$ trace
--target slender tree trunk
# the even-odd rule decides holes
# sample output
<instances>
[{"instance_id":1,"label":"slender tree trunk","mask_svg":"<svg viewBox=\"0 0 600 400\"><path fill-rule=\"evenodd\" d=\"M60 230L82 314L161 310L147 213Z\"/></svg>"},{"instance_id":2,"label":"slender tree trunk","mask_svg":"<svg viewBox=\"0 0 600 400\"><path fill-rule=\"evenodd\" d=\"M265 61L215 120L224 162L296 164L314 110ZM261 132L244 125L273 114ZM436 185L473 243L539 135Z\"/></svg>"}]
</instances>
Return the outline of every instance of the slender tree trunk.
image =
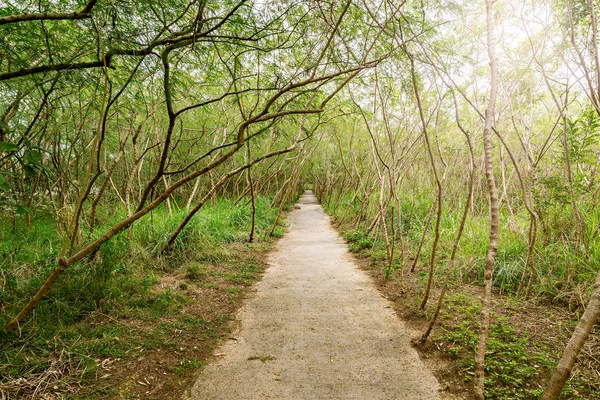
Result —
<instances>
[{"instance_id":1,"label":"slender tree trunk","mask_svg":"<svg viewBox=\"0 0 600 400\"><path fill-rule=\"evenodd\" d=\"M170 200L170 198L169 196L166 200L166 204L169 215L171 217L173 216L173 212L172 207ZM164 175L161 176L162 180L166 190L170 189L167 181Z\"/></svg>"},{"instance_id":2,"label":"slender tree trunk","mask_svg":"<svg viewBox=\"0 0 600 400\"><path fill-rule=\"evenodd\" d=\"M598 318L600 314L600 271L599 269L593 289L592 295L583 315L566 346L562 356L540 400L557 400L566 382L570 376L572 369L579 354Z\"/></svg>"},{"instance_id":3,"label":"slender tree trunk","mask_svg":"<svg viewBox=\"0 0 600 400\"><path fill-rule=\"evenodd\" d=\"M282 212L284 207L288 200L289 194L292 191L291 190L287 191L286 191L282 197L278 210L276 217L269 233L269 236L274 236L274 232L276 228L280 218Z\"/></svg>"},{"instance_id":4,"label":"slender tree trunk","mask_svg":"<svg viewBox=\"0 0 600 400\"><path fill-rule=\"evenodd\" d=\"M494 49L493 16L492 4L495 0L486 0L487 34L487 46L491 72L490 97L485 113L485 124L483 133L485 168L489 198L490 226L490 241L485 262L484 285L480 323L480 331L475 354L474 367L475 377L474 381L475 387L475 395L478 400L484 400L484 367L490 321L490 316L493 276L498 243L499 222L498 194L494 174L494 169L492 159L492 148L491 139L497 91L497 63Z\"/></svg>"},{"instance_id":5,"label":"slender tree trunk","mask_svg":"<svg viewBox=\"0 0 600 400\"><path fill-rule=\"evenodd\" d=\"M123 156L124 142L123 142L120 147L119 151L113 162L105 174L104 180L101 186L93 200L90 213L90 231L89 235L91 236L94 230L97 218L96 215L97 211L97 207L107 187L110 182L110 179L122 157Z\"/></svg>"},{"instance_id":6,"label":"slender tree trunk","mask_svg":"<svg viewBox=\"0 0 600 400\"><path fill-rule=\"evenodd\" d=\"M331 213L333 215L337 214L337 210L340 204L340 202L346 188L346 183L347 179L345 174L344 177L340 186L339 187L338 193L333 203L333 209Z\"/></svg>"},{"instance_id":7,"label":"slender tree trunk","mask_svg":"<svg viewBox=\"0 0 600 400\"><path fill-rule=\"evenodd\" d=\"M513 208L511 204L511 200L508 193L508 185L505 171L504 154L504 149L502 146L500 149L500 161L501 177L501 181L502 193L499 198L499 208L502 204L502 199L504 198L506 202L506 207L508 211L509 219L509 227L514 231L516 231L516 224L514 220L514 215Z\"/></svg>"},{"instance_id":8,"label":"slender tree trunk","mask_svg":"<svg viewBox=\"0 0 600 400\"><path fill-rule=\"evenodd\" d=\"M381 225L382 231L384 237L384 241L386 249L387 265L387 269L390 270L391 268L393 256L387 224L386 216L387 212L387 205L388 201L384 201L383 197L385 184L385 177L383 174L381 177L381 184L379 200L379 221Z\"/></svg>"},{"instance_id":9,"label":"slender tree trunk","mask_svg":"<svg viewBox=\"0 0 600 400\"><path fill-rule=\"evenodd\" d=\"M534 261L533 254L537 237L537 225L538 217L533 206L533 200L530 191L526 185L517 162L517 161L505 140L498 130L492 129L501 142L504 148L507 152L515 170L523 196L523 203L530 217L530 221L528 235L528 249L525 263L519 286L517 292L517 296L520 296L523 288L527 271L529 268L530 274L525 295L527 298L530 294L531 288L536 276L535 264Z\"/></svg>"},{"instance_id":10,"label":"slender tree trunk","mask_svg":"<svg viewBox=\"0 0 600 400\"><path fill-rule=\"evenodd\" d=\"M358 196L358 189L359 189L358 185L355 185L352 189L352 193L354 193L352 198L348 204L339 220L340 224L343 224L348 214L349 210L354 208L354 203Z\"/></svg>"},{"instance_id":11,"label":"slender tree trunk","mask_svg":"<svg viewBox=\"0 0 600 400\"><path fill-rule=\"evenodd\" d=\"M251 243L254 241L255 228L256 220L256 211L255 196L254 185L251 172L251 167L248 167L247 172L247 178L251 196L252 215L251 222L251 228L248 241ZM250 143L248 140L247 145L247 157L250 161Z\"/></svg>"},{"instance_id":12,"label":"slender tree trunk","mask_svg":"<svg viewBox=\"0 0 600 400\"><path fill-rule=\"evenodd\" d=\"M431 256L429 266L429 271L426 289L422 301L420 305L420 309L424 309L427 303L428 299L433 283L433 277L435 266L436 254L437 246L439 242L440 234L440 227L442 212L442 187L440 178L437 169L431 145L426 121L419 93L413 55L407 52L411 65L411 72L414 91L420 118L422 125L422 130L436 185L436 218L434 236L434 241L432 245Z\"/></svg>"},{"instance_id":13,"label":"slender tree trunk","mask_svg":"<svg viewBox=\"0 0 600 400\"><path fill-rule=\"evenodd\" d=\"M10 332L18 327L20 323L36 308L39 303L50 291L56 281L70 266L97 251L100 246L139 219L153 210L159 205L163 203L175 190L183 185L217 167L227 160L236 153L243 144L243 141L204 167L183 177L176 182L168 189L155 199L148 204L113 226L97 239L82 248L74 254L66 258L62 255L59 256L58 265L53 271L35 295L29 299L28 303L23 308L6 326L6 331ZM239 128L245 131L246 127Z\"/></svg>"},{"instance_id":14,"label":"slender tree trunk","mask_svg":"<svg viewBox=\"0 0 600 400\"><path fill-rule=\"evenodd\" d=\"M31 190L27 199L26 207L31 210L31 207L35 193L37 190L41 176L41 174L37 173ZM26 230L29 229L31 222L31 215L27 212L25 216L26 218Z\"/></svg>"},{"instance_id":15,"label":"slender tree trunk","mask_svg":"<svg viewBox=\"0 0 600 400\"><path fill-rule=\"evenodd\" d=\"M197 178L195 182L191 193L186 204L186 210L189 210L199 187L200 182L201 178Z\"/></svg>"},{"instance_id":16,"label":"slender tree trunk","mask_svg":"<svg viewBox=\"0 0 600 400\"><path fill-rule=\"evenodd\" d=\"M458 107L455 100L455 104L456 118L459 128L463 133L467 140L469 151L469 172L468 191L458 231L456 235L451 254L448 264L443 283L435 310L427 329L420 338L419 342L422 344L426 342L436 322L443 304L443 301L454 265L456 255L464 229L471 205L474 184L475 170L473 146L469 135L465 129L464 130L458 118Z\"/></svg>"},{"instance_id":17,"label":"slender tree trunk","mask_svg":"<svg viewBox=\"0 0 600 400\"><path fill-rule=\"evenodd\" d=\"M169 250L178 236L193 217L213 195L218 189L222 186L233 176L234 176L255 164L265 159L292 151L297 147L297 143L285 149L266 154L235 169L224 175L220 180L216 182L195 207L189 212L169 238L162 252L165 252Z\"/></svg>"},{"instance_id":18,"label":"slender tree trunk","mask_svg":"<svg viewBox=\"0 0 600 400\"><path fill-rule=\"evenodd\" d=\"M436 202L434 202L431 207L429 211L426 223L422 234L420 240L417 250L417 251L414 257L410 270L411 273L414 272L416 266L426 237L436 206Z\"/></svg>"},{"instance_id":19,"label":"slender tree trunk","mask_svg":"<svg viewBox=\"0 0 600 400\"><path fill-rule=\"evenodd\" d=\"M80 229L80 217L83 210L84 203L87 199L94 184L100 174L92 174L96 151L100 151L100 139L102 127L102 118L99 118L96 130L84 179L83 184L80 189L79 196L64 242L59 255L59 259L70 255L78 240ZM108 72L107 66L104 65L103 70L104 74L102 104L101 109L103 109L107 101L109 87Z\"/></svg>"},{"instance_id":20,"label":"slender tree trunk","mask_svg":"<svg viewBox=\"0 0 600 400\"><path fill-rule=\"evenodd\" d=\"M404 273L404 256L405 252L404 235L402 228L402 206L400 198L397 194L397 190L396 193L397 215L397 223L398 229L397 236L399 239L399 243L400 247L399 252L399 262L400 276L402 280Z\"/></svg>"}]
</instances>

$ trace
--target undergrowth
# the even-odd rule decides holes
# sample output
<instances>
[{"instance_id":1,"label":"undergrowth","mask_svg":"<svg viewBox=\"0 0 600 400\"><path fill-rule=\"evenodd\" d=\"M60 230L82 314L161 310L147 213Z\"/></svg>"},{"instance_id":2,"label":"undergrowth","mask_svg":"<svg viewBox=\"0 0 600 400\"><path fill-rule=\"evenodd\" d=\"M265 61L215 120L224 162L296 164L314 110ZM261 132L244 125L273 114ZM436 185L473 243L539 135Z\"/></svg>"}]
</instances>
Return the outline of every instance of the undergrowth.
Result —
<instances>
[{"instance_id":1,"label":"undergrowth","mask_svg":"<svg viewBox=\"0 0 600 400\"><path fill-rule=\"evenodd\" d=\"M595 250L585 254L565 241L553 245L539 240L535 253L537 279L533 286L533 291L541 305L534 302L523 303L515 296L523 271L527 249L526 237L528 221L525 215L508 216L505 212L501 217L501 233L493 283L496 295L486 358L486 399L538 399L573 329L599 265L600 257L594 258ZM360 225L356 223L361 204L350 204L351 193L340 196L340 205L325 205L326 210L333 215L352 252L365 261L364 265L383 281L397 280L392 284L381 283L384 291L396 288L385 294L397 299L403 312L418 320L419 330L431 318L437 294L436 288L425 312L418 308L424 291L433 236L432 226L426 236L414 275L408 276L426 221L432 199L421 198L412 202L402 202L402 221L398 223L397 213L387 212L388 232L393 232L390 225L393 220L397 240L392 269L388 269L384 238L376 229L369 233L364 227L369 225L370 219L363 216ZM483 270L489 235L487 216L476 213L466 224L451 277L450 288L431 339L437 350L441 350L452 366L451 380L461 379L466 388L470 385L474 376L473 358L479 330L480 296L478 287L483 281ZM438 287L445 272L460 218L459 207L452 210L445 210L440 226L440 240L435 268L435 281ZM600 385L593 367L576 368L573 377L565 387L561 399L592 400L600 397ZM597 238L586 244L587 251L600 244ZM543 306L544 302L550 302L561 311L554 315L551 307ZM551 224L569 224L564 218L557 217ZM401 255L400 232L403 237L404 253ZM407 279L416 286L407 289ZM596 347L588 343L588 352Z\"/></svg>"},{"instance_id":2,"label":"undergrowth","mask_svg":"<svg viewBox=\"0 0 600 400\"><path fill-rule=\"evenodd\" d=\"M576 307L582 307L600 266L600 236L591 234L600 226L600 209L587 214L586 228L591 239L582 244L561 236L555 237L555 232L574 232L573 220L568 206L546 208L544 222L539 229L537 244L534 250L535 274L532 290L534 294L570 303ZM494 275L494 287L502 293L515 294L519 286L526 260L529 220L526 214L509 214L501 208L500 225L500 237ZM489 241L489 223L486 211L476 210L469 215L462 237L453 272L453 278L468 283L483 283L484 263ZM363 215L361 224L356 223L361 208L359 202L351 203L352 193L345 193L340 196L338 205L324 203L324 208L339 222L343 215L345 235L353 252L368 250L369 254L385 257L384 241L380 234L374 234L378 227L369 232L365 229L370 220ZM404 259L394 263L399 267L403 263L408 264L407 258L415 255L433 200L424 195L417 199L401 201L401 219L398 223L398 213L389 206L387 216L388 232L396 231L396 237L402 234L405 246ZM436 268L438 273L446 266L460 221L463 206L459 200L450 210L446 205L440 223L440 240L438 247ZM434 222L432 219L418 262L424 265L429 261ZM396 253L400 253L401 245L397 238ZM528 270L525 279L529 278Z\"/></svg>"},{"instance_id":3,"label":"undergrowth","mask_svg":"<svg viewBox=\"0 0 600 400\"><path fill-rule=\"evenodd\" d=\"M69 359L68 365L55 383L56 391L63 396L76 398L78 382L89 383L96 380L101 372L101 360L125 359L142 355L153 349L178 346L172 331L192 330L207 339L214 338L216 327L228 320L222 313L211 320L181 312L196 301L193 290L213 290L223 294L231 302L235 302L246 287L259 277L263 262L255 254L265 252L269 247L266 237L275 219L277 210L270 209L270 198L257 197L256 243L247 244L251 221L251 208L245 204L234 205L230 199L219 199L212 205L208 204L194 217L176 241L174 250L165 255L160 252L186 211L175 208L171 216L166 208L162 207L103 245L93 258L76 264L66 271L34 313L15 333L4 333L0 342L0 389L12 395L34 389L13 385L20 378L35 380L64 360ZM13 234L11 227L0 226L0 301L1 307L0 326L4 326L36 291L54 267L62 239L56 232L53 220L48 217L37 217L27 229L19 225L17 234ZM104 215L92 236L82 229L81 238L98 236L117 219L120 215ZM172 368L177 371L199 366L199 360L190 360ZM114 388L106 387L95 394L101 398L113 395ZM164 284L167 277L176 277L177 285ZM285 231L281 222L274 233L279 236ZM78 375L78 379L70 380L72 374Z\"/></svg>"}]
</instances>

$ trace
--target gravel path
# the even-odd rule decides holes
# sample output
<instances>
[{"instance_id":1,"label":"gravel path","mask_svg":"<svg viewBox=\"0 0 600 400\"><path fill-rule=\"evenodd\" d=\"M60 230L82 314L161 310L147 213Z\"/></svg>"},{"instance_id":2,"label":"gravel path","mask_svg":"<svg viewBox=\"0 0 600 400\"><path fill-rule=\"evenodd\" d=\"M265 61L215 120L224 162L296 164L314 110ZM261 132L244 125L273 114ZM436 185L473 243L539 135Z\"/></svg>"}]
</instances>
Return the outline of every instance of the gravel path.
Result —
<instances>
[{"instance_id":1,"label":"gravel path","mask_svg":"<svg viewBox=\"0 0 600 400\"><path fill-rule=\"evenodd\" d=\"M195 400L221 399L226 400L253 399L411 399L418 400L439 399L437 381L423 364L409 342L409 335L387 300L382 297L366 274L359 270L349 254L345 243L331 226L328 218L312 193L307 190L298 203L299 208L289 215L289 232L278 243L276 250L270 256L270 265L263 278L256 286L256 293L239 312L240 330L216 352L219 356L202 370L189 398Z\"/></svg>"}]
</instances>

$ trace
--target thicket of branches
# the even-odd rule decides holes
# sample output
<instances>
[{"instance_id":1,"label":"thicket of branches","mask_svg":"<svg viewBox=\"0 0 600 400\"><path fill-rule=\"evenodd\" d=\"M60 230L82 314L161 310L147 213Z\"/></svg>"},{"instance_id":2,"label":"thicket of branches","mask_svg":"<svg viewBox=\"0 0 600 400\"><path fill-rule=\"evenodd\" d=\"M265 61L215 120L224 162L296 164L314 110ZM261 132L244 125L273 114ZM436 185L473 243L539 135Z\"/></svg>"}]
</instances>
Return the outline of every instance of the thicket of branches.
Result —
<instances>
[{"instance_id":1,"label":"thicket of branches","mask_svg":"<svg viewBox=\"0 0 600 400\"><path fill-rule=\"evenodd\" d=\"M33 297L5 327L11 331L24 321L64 271L74 263L93 256L102 245L159 205L172 200L186 203L191 215L205 202L205 195L228 183L228 179L262 162L266 166L254 175L261 190L274 191L295 169L280 167L285 154L303 148L305 141L315 135L316 128L328 118L327 104L344 85L361 71L376 64L387 51L378 43L376 31L381 31L387 22L373 20L361 5L287 2L257 5L244 1L209 4L205 1L109 3L91 1L80 11L71 12L78 4L62 4L64 10L56 10L53 3L40 4L35 12L15 6L3 9L8 15L1 18L4 39L0 64L4 109L0 140L2 144L1 178L4 212L15 221L22 214L28 219L44 206L56 216L57 232L66 236L54 270ZM124 218L103 232L95 232L100 209L124 208ZM338 51L336 36L358 22L364 25L353 40L354 52L342 54ZM183 224L166 245L172 245Z\"/></svg>"},{"instance_id":2,"label":"thicket of branches","mask_svg":"<svg viewBox=\"0 0 600 400\"><path fill-rule=\"evenodd\" d=\"M197 211L217 194L253 200L260 193L271 195L279 213L304 182L314 182L315 193L341 223L348 223L364 234L384 238L387 273L413 271L419 262L427 263L428 283L421 307L426 308L433 285L442 285L436 317L450 276L477 276L486 287L482 304L488 304L493 286L517 296L547 295L585 306L585 312L544 398L557 397L600 311L600 229L598 169L600 165L600 96L597 21L598 6L592 1L483 2L303 1L101 1L27 2L7 1L0 11L0 210L17 235L37 216L50 214L64 243L51 271L44 270L36 293L9 306L1 321L6 333L26 328L27 318L69 267L94 258L103 244L126 231L159 206L186 208L187 214L160 249L168 253ZM476 359L477 396L483 398L484 358L490 310L483 307L480 339ZM411 230L417 218L423 219L421 232ZM422 339L426 340L435 323L435 315ZM428 260L419 259L425 245Z\"/></svg>"}]
</instances>

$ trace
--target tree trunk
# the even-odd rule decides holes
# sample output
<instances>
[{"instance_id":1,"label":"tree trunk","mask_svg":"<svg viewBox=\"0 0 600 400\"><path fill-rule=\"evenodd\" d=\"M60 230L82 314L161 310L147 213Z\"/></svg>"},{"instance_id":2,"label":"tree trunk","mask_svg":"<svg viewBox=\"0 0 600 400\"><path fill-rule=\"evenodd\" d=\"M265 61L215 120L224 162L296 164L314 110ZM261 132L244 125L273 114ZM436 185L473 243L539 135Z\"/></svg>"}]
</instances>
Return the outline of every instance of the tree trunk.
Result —
<instances>
[{"instance_id":1,"label":"tree trunk","mask_svg":"<svg viewBox=\"0 0 600 400\"><path fill-rule=\"evenodd\" d=\"M490 97L485 113L485 124L483 134L485 168L489 198L490 224L490 241L485 262L484 285L484 292L482 302L479 337L476 349L474 364L475 380L475 395L478 400L484 400L484 366L490 320L491 299L494 268L498 242L499 222L498 194L494 174L491 139L495 104L497 92L497 63L494 51L494 44L492 6L494 0L486 0L487 34L487 46L491 72Z\"/></svg>"},{"instance_id":2,"label":"tree trunk","mask_svg":"<svg viewBox=\"0 0 600 400\"><path fill-rule=\"evenodd\" d=\"M569 377L575 362L579 354L600 314L600 269L593 287L592 295L583 315L566 346L562 356L552 377L540 400L557 400L566 382Z\"/></svg>"},{"instance_id":3,"label":"tree trunk","mask_svg":"<svg viewBox=\"0 0 600 400\"><path fill-rule=\"evenodd\" d=\"M411 72L414 91L417 105L422 126L422 130L425 140L426 146L436 185L436 218L434 234L434 241L432 246L428 277L426 289L421 303L419 308L423 310L426 306L433 283L433 277L435 265L437 245L438 245L440 236L440 226L442 214L442 187L431 146L427 124L421 102L416 75L413 55L407 52L411 65ZM413 268L417 261L416 256Z\"/></svg>"},{"instance_id":4,"label":"tree trunk","mask_svg":"<svg viewBox=\"0 0 600 400\"><path fill-rule=\"evenodd\" d=\"M421 250L428 231L433 214L435 210L436 205L435 201L432 205L428 214L428 217L419 243L418 248L413 260L410 270L411 273L414 272L416 265L417 265Z\"/></svg>"},{"instance_id":5,"label":"tree trunk","mask_svg":"<svg viewBox=\"0 0 600 400\"><path fill-rule=\"evenodd\" d=\"M458 118L458 108L455 97L455 105L457 125L466 137L469 150L469 171L468 192L467 194L459 228L456 235L442 286L434 314L431 319L427 329L420 338L419 343L422 344L426 342L436 322L440 312L449 281L451 273L453 269L456 255L464 229L466 221L471 205L474 184L475 170L474 155L472 142L470 137L466 130L463 128Z\"/></svg>"},{"instance_id":6,"label":"tree trunk","mask_svg":"<svg viewBox=\"0 0 600 400\"><path fill-rule=\"evenodd\" d=\"M186 225L190 222L192 218L214 194L216 191L232 177L255 164L265 159L292 151L297 147L297 143L294 145L284 149L266 154L235 169L226 174L217 182L210 189L201 200L185 217L170 237L162 251L163 253L168 251L171 247L180 233L182 232Z\"/></svg>"},{"instance_id":7,"label":"tree trunk","mask_svg":"<svg viewBox=\"0 0 600 400\"><path fill-rule=\"evenodd\" d=\"M251 196L252 215L251 222L251 228L249 236L249 243L252 243L254 240L255 229L256 219L256 211L255 196L254 185L251 172L251 166L247 170L247 178ZM247 157L249 161L251 155L250 152L250 143L248 140L247 145Z\"/></svg>"},{"instance_id":8,"label":"tree trunk","mask_svg":"<svg viewBox=\"0 0 600 400\"><path fill-rule=\"evenodd\" d=\"M196 180L191 193L186 204L186 210L189 210L199 187L200 182L201 178L200 177L196 179Z\"/></svg>"}]
</instances>

